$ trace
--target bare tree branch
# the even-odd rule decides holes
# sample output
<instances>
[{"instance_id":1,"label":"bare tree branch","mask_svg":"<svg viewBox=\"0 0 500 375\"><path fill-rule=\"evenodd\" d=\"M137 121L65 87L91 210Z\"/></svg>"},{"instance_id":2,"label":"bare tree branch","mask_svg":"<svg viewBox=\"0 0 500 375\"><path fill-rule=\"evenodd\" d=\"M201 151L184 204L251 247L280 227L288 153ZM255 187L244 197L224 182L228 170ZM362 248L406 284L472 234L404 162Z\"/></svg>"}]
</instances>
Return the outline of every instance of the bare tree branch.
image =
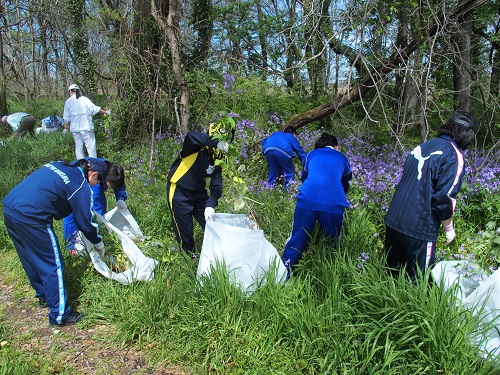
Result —
<instances>
[{"instance_id":1,"label":"bare tree branch","mask_svg":"<svg viewBox=\"0 0 500 375\"><path fill-rule=\"evenodd\" d=\"M403 49L395 51L393 54L363 77L358 84L341 97L337 99L310 110L306 112L295 116L286 126L292 126L299 128L307 124L321 119L336 112L352 103L361 99L380 81L386 77L388 73L395 69L403 63L407 61L410 56L425 40L421 38L415 38ZM437 34L443 26L446 23L453 19L456 19L480 5L487 0L471 0L464 3L453 11L446 17L442 15L441 19L423 32L431 37Z\"/></svg>"}]
</instances>

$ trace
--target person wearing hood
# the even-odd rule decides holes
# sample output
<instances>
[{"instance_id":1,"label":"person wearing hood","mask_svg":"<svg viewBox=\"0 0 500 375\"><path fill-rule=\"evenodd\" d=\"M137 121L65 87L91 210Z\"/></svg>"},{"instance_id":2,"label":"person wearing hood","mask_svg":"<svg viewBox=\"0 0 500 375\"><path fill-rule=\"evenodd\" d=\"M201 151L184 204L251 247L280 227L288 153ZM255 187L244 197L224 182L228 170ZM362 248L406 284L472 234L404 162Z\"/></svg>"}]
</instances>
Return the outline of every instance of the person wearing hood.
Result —
<instances>
[{"instance_id":1,"label":"person wearing hood","mask_svg":"<svg viewBox=\"0 0 500 375\"><path fill-rule=\"evenodd\" d=\"M9 192L3 200L5 226L12 241L31 285L35 291L35 295L41 307L48 307L49 311L48 316L50 325L59 326L74 324L83 318L83 314L73 310L68 302L67 290L64 278L65 274L65 264L53 223L54 219L60 220L72 213L77 227L93 245L100 254L104 254L104 246L97 224L94 220L92 187L106 180L108 169L106 163L96 159L83 159L72 165L62 162L49 162L29 175Z\"/></svg>"},{"instance_id":2,"label":"person wearing hood","mask_svg":"<svg viewBox=\"0 0 500 375\"><path fill-rule=\"evenodd\" d=\"M193 217L203 229L207 220L211 220L215 212L215 208L218 204L218 200L222 194L222 167L215 164L217 159L222 159L229 149L229 143L234 139L234 129L225 129L221 123L212 123L209 129L209 134L193 131L188 132L184 140L181 152L170 168L167 180L167 201L172 217L172 221L175 237L180 246L192 259L197 257L195 250ZM206 179L210 179L209 191L211 195L207 195L206 184Z\"/></svg>"},{"instance_id":3,"label":"person wearing hood","mask_svg":"<svg viewBox=\"0 0 500 375\"><path fill-rule=\"evenodd\" d=\"M84 158L84 145L86 149L89 157L97 158L96 141L94 130L93 116L99 113L110 115L110 111L102 108L93 104L91 100L81 94L79 86L75 84L71 84L68 88L68 92L69 96L64 105L63 117L64 121L64 127L63 134L71 130L75 143L75 152L77 161Z\"/></svg>"}]
</instances>

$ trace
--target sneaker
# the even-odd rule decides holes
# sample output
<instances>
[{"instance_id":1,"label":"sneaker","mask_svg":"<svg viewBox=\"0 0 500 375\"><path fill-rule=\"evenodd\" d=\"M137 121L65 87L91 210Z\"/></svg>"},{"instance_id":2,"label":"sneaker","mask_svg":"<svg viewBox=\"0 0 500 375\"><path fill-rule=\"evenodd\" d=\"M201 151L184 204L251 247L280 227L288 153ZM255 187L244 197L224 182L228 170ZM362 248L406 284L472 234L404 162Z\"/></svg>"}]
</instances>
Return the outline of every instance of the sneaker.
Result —
<instances>
[{"instance_id":1,"label":"sneaker","mask_svg":"<svg viewBox=\"0 0 500 375\"><path fill-rule=\"evenodd\" d=\"M84 314L76 311L71 311L69 315L61 324L53 323L51 321L50 325L53 326L63 327L64 326L73 325L78 322L82 320L85 316Z\"/></svg>"},{"instance_id":2,"label":"sneaker","mask_svg":"<svg viewBox=\"0 0 500 375\"><path fill-rule=\"evenodd\" d=\"M38 299L38 306L42 308L46 308L47 306L47 304L45 296L41 296L37 297Z\"/></svg>"},{"instance_id":3,"label":"sneaker","mask_svg":"<svg viewBox=\"0 0 500 375\"><path fill-rule=\"evenodd\" d=\"M76 248L72 249L70 249L68 250L68 254L73 257L79 256L81 257L85 257L86 255L85 251L84 250L80 250Z\"/></svg>"}]
</instances>

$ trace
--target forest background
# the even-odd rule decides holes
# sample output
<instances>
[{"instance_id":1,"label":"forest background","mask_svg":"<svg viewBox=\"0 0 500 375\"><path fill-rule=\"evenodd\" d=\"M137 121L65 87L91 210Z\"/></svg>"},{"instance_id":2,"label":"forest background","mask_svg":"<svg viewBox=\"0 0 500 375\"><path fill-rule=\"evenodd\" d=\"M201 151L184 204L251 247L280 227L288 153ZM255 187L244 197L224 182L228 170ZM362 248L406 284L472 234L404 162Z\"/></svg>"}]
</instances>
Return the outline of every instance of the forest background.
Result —
<instances>
[{"instance_id":1,"label":"forest background","mask_svg":"<svg viewBox=\"0 0 500 375\"><path fill-rule=\"evenodd\" d=\"M498 269L500 252L498 175L499 170L500 17L498 0L420 2L380 1L248 1L44 0L36 1L2 1L0 12L0 115L24 111L40 119L52 113L61 116L68 85L75 82L98 105L111 110L112 116L95 117L99 155L125 165L130 208L147 236L142 249L160 262L153 282L120 289L97 276L84 260L67 259L73 300L88 316L85 329L101 323L111 327L101 339L148 352L148 365L159 373L330 373L349 374L496 373L497 367L480 354L471 336L482 323L450 302L453 297L435 286L408 283L404 278L388 280L383 268L382 238L384 213L400 174L405 154L422 141L430 138L455 109L471 111L481 120L477 139L466 154L468 169L456 222L457 240L447 248L439 238L440 259L475 259L488 273ZM266 164L259 151L262 138L287 125L296 125L303 148L308 152L323 130L336 134L353 167L354 176L343 239L334 255L320 240L313 242L297 279L286 285L263 288L248 298L226 283L223 273L213 280L204 280L204 290L195 289L195 268L175 249L165 197L166 174L188 129L205 129L210 122L229 116L236 120L237 136L225 166L225 188L218 212L244 212L254 217L280 252L290 230L296 186L287 192L265 186ZM2 132L0 193L2 197L27 174L49 160L72 160L72 137L46 134L14 141L7 127ZM49 350L54 359L48 359L44 350L26 352L22 348L36 339L31 332L16 338L6 310L2 310L2 368L5 373L85 373L78 361L66 362L68 352L57 345ZM16 255L2 225L2 280L15 285L15 303L32 299ZM100 373L113 373L109 366Z\"/></svg>"}]
</instances>

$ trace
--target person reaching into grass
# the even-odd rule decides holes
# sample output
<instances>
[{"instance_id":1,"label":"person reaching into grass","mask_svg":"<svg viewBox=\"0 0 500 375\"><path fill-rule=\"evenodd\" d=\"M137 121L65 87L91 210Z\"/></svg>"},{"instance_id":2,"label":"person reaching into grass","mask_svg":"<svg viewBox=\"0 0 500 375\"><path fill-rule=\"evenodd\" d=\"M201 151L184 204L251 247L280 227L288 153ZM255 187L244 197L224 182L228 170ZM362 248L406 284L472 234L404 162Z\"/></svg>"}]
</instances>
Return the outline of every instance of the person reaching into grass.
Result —
<instances>
[{"instance_id":1,"label":"person reaching into grass","mask_svg":"<svg viewBox=\"0 0 500 375\"><path fill-rule=\"evenodd\" d=\"M288 278L300 259L308 244L316 222L318 222L326 238L331 240L340 236L345 208L349 207L346 197L352 177L352 172L347 157L339 151L337 137L324 132L316 142L314 150L308 153L305 159L302 178L303 182L297 195L297 202L295 208L291 234L286 243L282 258L284 264L288 271Z\"/></svg>"},{"instance_id":2,"label":"person reaching into grass","mask_svg":"<svg viewBox=\"0 0 500 375\"><path fill-rule=\"evenodd\" d=\"M109 187L112 187L116 201L116 207L120 210L124 210L128 208L126 202L127 198L126 189L124 180L125 176L124 171L120 164L110 162L102 158L96 159L107 164L107 171L106 180L91 187L93 192L93 210L104 216L107 211L107 201L105 193ZM78 228L74 220L74 215L72 213L63 219L63 230L66 243L66 250L72 255L85 255L82 238L78 236ZM84 160L90 160L92 163L93 158L84 158ZM72 164L79 162L75 161Z\"/></svg>"},{"instance_id":3,"label":"person reaching into grass","mask_svg":"<svg viewBox=\"0 0 500 375\"><path fill-rule=\"evenodd\" d=\"M439 228L443 226L447 244L454 240L455 234L452 218L455 208L455 198L460 190L465 169L462 151L466 150L475 137L479 124L478 120L474 114L463 111L455 111L447 122L439 127L437 138L425 142L419 145L407 156L402 176L391 201L385 221L386 228L385 247L387 254L387 264L393 275L397 275L402 268L413 281L417 278L419 272L424 273L435 261L435 251Z\"/></svg>"},{"instance_id":4,"label":"person reaching into grass","mask_svg":"<svg viewBox=\"0 0 500 375\"><path fill-rule=\"evenodd\" d=\"M104 253L104 245L95 222L92 208L92 191L91 187L106 181L108 170L106 163L96 159L82 160L72 165L62 162L50 162L32 173L10 191L3 200L4 208L4 222L8 233L16 249L22 265L39 301L40 306L47 306L49 310L49 325L62 326L76 323L83 318L83 314L73 310L68 302L65 280L65 265L53 224L54 219L59 220L73 213L75 222L78 228L100 253Z\"/></svg>"},{"instance_id":5,"label":"person reaching into grass","mask_svg":"<svg viewBox=\"0 0 500 375\"><path fill-rule=\"evenodd\" d=\"M194 237L193 217L203 229L207 220L211 220L223 190L221 166L216 166L215 160L223 158L229 149L229 144L234 138L234 129L225 128L223 122L209 124L209 134L193 131L188 132L184 140L180 156L175 160L170 169L167 180L167 201L172 217L173 228L176 240L182 249L192 258L196 258ZM206 178L210 179L210 195L207 194L206 185Z\"/></svg>"},{"instance_id":6,"label":"person reaching into grass","mask_svg":"<svg viewBox=\"0 0 500 375\"><path fill-rule=\"evenodd\" d=\"M269 137L264 139L262 143L262 152L266 159L269 167L268 178L268 183L270 186L275 185L280 176L283 176L284 184L286 189L289 183L289 182L294 180L295 176L293 161L296 153L299 158L302 165L304 163L306 154L300 144L296 137L296 130L292 125L285 128L283 132L280 131L272 133Z\"/></svg>"},{"instance_id":7,"label":"person reaching into grass","mask_svg":"<svg viewBox=\"0 0 500 375\"><path fill-rule=\"evenodd\" d=\"M30 135L34 136L35 134L36 119L32 116L26 113L22 112L18 112L7 116L7 115L2 117L1 120L4 124L8 124L13 129L15 138L25 135L29 133Z\"/></svg>"}]
</instances>

